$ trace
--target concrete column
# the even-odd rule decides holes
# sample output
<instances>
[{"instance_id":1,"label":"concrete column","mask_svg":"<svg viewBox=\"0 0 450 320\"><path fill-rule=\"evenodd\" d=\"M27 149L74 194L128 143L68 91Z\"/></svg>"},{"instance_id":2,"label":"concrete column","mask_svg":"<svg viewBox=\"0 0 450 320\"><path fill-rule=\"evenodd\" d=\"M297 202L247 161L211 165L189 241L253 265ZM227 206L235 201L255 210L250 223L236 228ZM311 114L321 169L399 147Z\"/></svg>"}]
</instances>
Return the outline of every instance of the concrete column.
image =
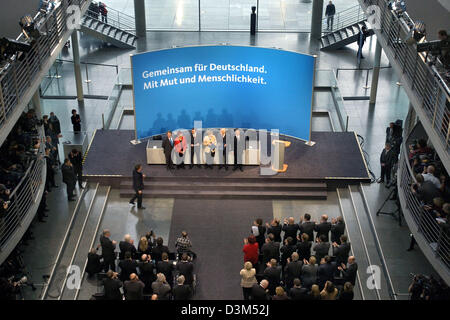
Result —
<instances>
[{"instance_id":1,"label":"concrete column","mask_svg":"<svg viewBox=\"0 0 450 320\"><path fill-rule=\"evenodd\" d=\"M71 37L73 56L74 65L75 79L77 95L77 99L79 103L84 101L83 92L83 83L81 73L81 68L79 50L78 32L76 30L72 33Z\"/></svg>"},{"instance_id":2,"label":"concrete column","mask_svg":"<svg viewBox=\"0 0 450 320\"><path fill-rule=\"evenodd\" d=\"M145 0L134 0L135 21L136 33L137 37L141 38L142 37L146 37L146 23L145 4Z\"/></svg>"},{"instance_id":3,"label":"concrete column","mask_svg":"<svg viewBox=\"0 0 450 320\"><path fill-rule=\"evenodd\" d=\"M373 105L376 103L376 99L377 93L379 74L380 70L381 58L382 48L378 40L377 39L374 61L374 66L373 70L371 87L370 100L370 104Z\"/></svg>"},{"instance_id":4,"label":"concrete column","mask_svg":"<svg viewBox=\"0 0 450 320\"><path fill-rule=\"evenodd\" d=\"M39 88L38 88L32 97L32 101L33 107L35 111L36 116L40 119L42 118L42 115L41 102Z\"/></svg>"},{"instance_id":5,"label":"concrete column","mask_svg":"<svg viewBox=\"0 0 450 320\"><path fill-rule=\"evenodd\" d=\"M312 8L311 27L311 39L315 39L317 40L321 38L322 34L322 28L323 10L324 0L313 0Z\"/></svg>"}]
</instances>

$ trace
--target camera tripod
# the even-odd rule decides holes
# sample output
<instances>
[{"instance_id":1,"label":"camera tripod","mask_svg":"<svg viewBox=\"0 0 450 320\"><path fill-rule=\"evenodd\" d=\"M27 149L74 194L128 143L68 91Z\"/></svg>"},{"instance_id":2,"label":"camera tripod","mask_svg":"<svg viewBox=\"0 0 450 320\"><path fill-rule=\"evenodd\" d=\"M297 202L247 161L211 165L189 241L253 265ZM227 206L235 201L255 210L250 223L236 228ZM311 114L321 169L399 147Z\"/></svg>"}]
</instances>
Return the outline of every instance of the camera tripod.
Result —
<instances>
[{"instance_id":1,"label":"camera tripod","mask_svg":"<svg viewBox=\"0 0 450 320\"><path fill-rule=\"evenodd\" d=\"M384 215L388 215L393 217L398 220L399 226L401 226L402 225L400 203L399 205L398 198L398 194L397 196L398 190L396 184L393 189L390 192L376 213L376 216L379 216L380 214ZM395 211L388 212L386 211L382 211L383 208L389 200L395 200L396 207Z\"/></svg>"}]
</instances>

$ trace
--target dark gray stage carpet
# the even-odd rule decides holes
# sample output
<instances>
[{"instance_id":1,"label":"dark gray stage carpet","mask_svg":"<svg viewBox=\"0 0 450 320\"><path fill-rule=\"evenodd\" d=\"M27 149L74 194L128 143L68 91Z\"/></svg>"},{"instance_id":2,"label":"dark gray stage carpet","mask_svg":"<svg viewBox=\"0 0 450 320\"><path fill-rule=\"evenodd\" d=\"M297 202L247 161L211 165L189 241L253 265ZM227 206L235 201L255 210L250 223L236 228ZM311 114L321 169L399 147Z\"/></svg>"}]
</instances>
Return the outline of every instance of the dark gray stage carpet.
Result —
<instances>
[{"instance_id":1,"label":"dark gray stage carpet","mask_svg":"<svg viewBox=\"0 0 450 320\"><path fill-rule=\"evenodd\" d=\"M289 165L288 172L270 176L263 177L307 179L344 178L368 179L368 174L354 132L312 132L312 140L317 143L312 147L305 145L302 141L282 136L282 138L292 142L291 147L287 148L285 162ZM84 166L84 175L121 175L127 177L131 176L132 170L136 163L146 164L146 141L138 145L133 145L129 142L134 138L134 130L98 130L87 155ZM259 177L259 166L246 167L244 172L237 171L211 170L200 169L167 171L164 165L145 165L144 172L149 176L179 176L212 177L255 178Z\"/></svg>"},{"instance_id":2,"label":"dark gray stage carpet","mask_svg":"<svg viewBox=\"0 0 450 320\"><path fill-rule=\"evenodd\" d=\"M188 232L193 244L193 251L197 253L198 258L195 264L195 268L199 281L195 299L242 299L242 291L240 287L240 278L239 273L243 266L243 238L249 235L254 219L261 218L265 221L270 221L273 217L272 201L268 200L259 201L255 200L205 200L175 199L169 241L170 247L173 251L176 239L184 229Z\"/></svg>"}]
</instances>

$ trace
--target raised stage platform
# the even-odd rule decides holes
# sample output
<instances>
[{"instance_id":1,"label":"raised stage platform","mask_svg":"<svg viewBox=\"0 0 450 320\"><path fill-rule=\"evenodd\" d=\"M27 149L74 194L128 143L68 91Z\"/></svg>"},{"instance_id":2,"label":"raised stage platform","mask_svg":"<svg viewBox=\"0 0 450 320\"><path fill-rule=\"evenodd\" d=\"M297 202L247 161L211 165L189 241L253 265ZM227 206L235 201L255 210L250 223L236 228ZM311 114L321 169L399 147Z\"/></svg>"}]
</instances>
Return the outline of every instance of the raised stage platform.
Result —
<instances>
[{"instance_id":1,"label":"raised stage platform","mask_svg":"<svg viewBox=\"0 0 450 320\"><path fill-rule=\"evenodd\" d=\"M303 141L280 135L280 139L292 142L290 147L286 149L285 162L289 165L287 172L269 176L260 176L260 166L244 166L244 171L219 169L215 165L214 170L194 167L193 169L167 170L165 165L146 165L146 141L134 146L130 141L134 139L134 130L97 130L85 158L83 175L89 182L98 182L120 189L122 197L130 197L134 192L131 186L132 171L136 163L143 163L143 171L146 175L144 197L232 198L326 199L327 189L363 182L370 182L369 174L355 132L312 132L312 140L317 143L313 147L305 145Z\"/></svg>"}]
</instances>

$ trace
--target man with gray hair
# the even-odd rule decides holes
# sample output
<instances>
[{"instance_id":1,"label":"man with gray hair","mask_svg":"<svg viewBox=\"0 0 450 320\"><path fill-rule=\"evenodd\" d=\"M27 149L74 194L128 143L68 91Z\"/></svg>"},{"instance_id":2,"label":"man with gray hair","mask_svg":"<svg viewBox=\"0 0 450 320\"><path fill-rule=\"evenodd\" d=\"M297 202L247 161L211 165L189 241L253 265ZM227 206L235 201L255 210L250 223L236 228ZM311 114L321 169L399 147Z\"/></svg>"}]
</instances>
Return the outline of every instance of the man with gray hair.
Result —
<instances>
[{"instance_id":1,"label":"man with gray hair","mask_svg":"<svg viewBox=\"0 0 450 320\"><path fill-rule=\"evenodd\" d=\"M105 229L102 234L100 238L100 242L102 250L103 266L104 270L106 271L110 270L114 271L116 270L115 265L116 254L115 253L116 241L110 239L111 234L109 230Z\"/></svg>"},{"instance_id":2,"label":"man with gray hair","mask_svg":"<svg viewBox=\"0 0 450 320\"><path fill-rule=\"evenodd\" d=\"M293 286L293 282L295 278L300 278L303 265L303 261L299 261L299 256L297 252L293 252L290 259L289 257L287 260L287 264L284 271L286 286L286 291L289 292L289 291Z\"/></svg>"},{"instance_id":3,"label":"man with gray hair","mask_svg":"<svg viewBox=\"0 0 450 320\"><path fill-rule=\"evenodd\" d=\"M134 247L134 242L129 234L127 234L124 236L124 240L119 243L120 254L119 255L119 259L122 260L124 259L125 252L130 252L132 256L132 258L136 258L137 252L135 245Z\"/></svg>"},{"instance_id":4,"label":"man with gray hair","mask_svg":"<svg viewBox=\"0 0 450 320\"><path fill-rule=\"evenodd\" d=\"M268 291L269 281L265 279L258 284L257 283L253 285L252 289L251 298L253 300L269 300L269 295Z\"/></svg>"},{"instance_id":5,"label":"man with gray hair","mask_svg":"<svg viewBox=\"0 0 450 320\"><path fill-rule=\"evenodd\" d=\"M163 273L159 273L158 272L156 281L153 282L151 286L153 291L153 293L158 295L158 300L168 300L171 289L170 285L167 283L165 275Z\"/></svg>"},{"instance_id":6,"label":"man with gray hair","mask_svg":"<svg viewBox=\"0 0 450 320\"><path fill-rule=\"evenodd\" d=\"M143 290L145 286L143 282L139 280L138 276L134 273L133 273L129 276L130 280L129 281L125 281L124 284L124 291L126 300L143 300Z\"/></svg>"},{"instance_id":7,"label":"man with gray hair","mask_svg":"<svg viewBox=\"0 0 450 320\"><path fill-rule=\"evenodd\" d=\"M181 275L177 278L177 285L174 287L173 292L173 296L174 300L189 300L192 294L192 291L189 285L184 285L185 280L185 276Z\"/></svg>"}]
</instances>

